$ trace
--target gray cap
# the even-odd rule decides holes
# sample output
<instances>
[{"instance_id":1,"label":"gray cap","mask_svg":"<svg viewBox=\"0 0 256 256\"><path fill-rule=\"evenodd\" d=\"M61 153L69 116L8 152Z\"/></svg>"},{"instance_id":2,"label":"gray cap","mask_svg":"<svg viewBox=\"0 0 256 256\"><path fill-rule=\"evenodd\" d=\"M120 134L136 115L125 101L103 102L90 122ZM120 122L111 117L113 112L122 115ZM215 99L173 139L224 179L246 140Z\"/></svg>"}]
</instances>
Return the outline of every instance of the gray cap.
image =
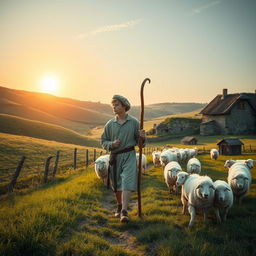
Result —
<instances>
[{"instance_id":1,"label":"gray cap","mask_svg":"<svg viewBox=\"0 0 256 256\"><path fill-rule=\"evenodd\" d=\"M130 103L129 103L128 99L120 95L114 95L112 98L112 100L117 100L121 102L125 107L126 105L126 111L128 111L131 107Z\"/></svg>"}]
</instances>

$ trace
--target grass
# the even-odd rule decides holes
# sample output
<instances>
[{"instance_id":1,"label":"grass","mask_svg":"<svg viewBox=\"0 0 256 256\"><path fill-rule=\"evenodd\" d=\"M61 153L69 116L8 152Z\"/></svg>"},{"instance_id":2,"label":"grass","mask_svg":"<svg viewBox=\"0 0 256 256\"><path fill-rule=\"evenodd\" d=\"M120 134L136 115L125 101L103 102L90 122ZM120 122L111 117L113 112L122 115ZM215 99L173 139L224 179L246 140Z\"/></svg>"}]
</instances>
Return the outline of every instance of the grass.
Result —
<instances>
[{"instance_id":1,"label":"grass","mask_svg":"<svg viewBox=\"0 0 256 256\"><path fill-rule=\"evenodd\" d=\"M99 142L93 139L89 138L74 131L57 125L42 122L9 115L4 114L0 114L0 132L5 133L31 137L64 143L74 144L78 145L87 146L99 146Z\"/></svg>"},{"instance_id":2,"label":"grass","mask_svg":"<svg viewBox=\"0 0 256 256\"><path fill-rule=\"evenodd\" d=\"M252 170L253 183L249 194L240 205L235 204L229 213L227 222L217 226L213 212L210 216L210 225L204 225L203 216L197 214L194 229L188 229L189 215L181 215L181 207L180 196L170 194L163 180L163 172L161 168L151 167L142 179L142 205L143 219L137 218L136 200L136 194L133 193L130 212L131 222L126 225L120 224L118 220L113 217L113 210L115 203L112 193L108 191L97 178L92 169L86 170L82 169L75 175L64 179L56 184L45 186L36 191L23 195L14 195L1 201L0 218L0 255L156 255L160 256L173 255L254 255L256 251L255 239L256 225L256 176L255 169ZM202 164L202 173L211 176L213 180L220 179L226 179L227 173L223 165L228 156L220 156L217 161L210 160L209 154L202 154L198 156ZM256 159L256 153L247 153L241 156L237 156L232 158ZM185 163L181 166L185 169Z\"/></svg>"},{"instance_id":3,"label":"grass","mask_svg":"<svg viewBox=\"0 0 256 256\"><path fill-rule=\"evenodd\" d=\"M46 158L50 156L55 156L57 151L60 150L59 168L57 173L58 177L73 171L73 160L74 148L77 148L77 166L80 167L85 165L85 150L89 149L89 160L93 162L93 150L94 148L62 143L46 140L23 136L12 135L3 133L0 133L0 194L5 193L10 180L14 173L18 162L22 156L27 156L16 186L19 189L31 186L37 186L42 180ZM50 173L52 170L55 159L52 159L50 167ZM97 151L98 155L102 149L98 148Z\"/></svg>"}]
</instances>

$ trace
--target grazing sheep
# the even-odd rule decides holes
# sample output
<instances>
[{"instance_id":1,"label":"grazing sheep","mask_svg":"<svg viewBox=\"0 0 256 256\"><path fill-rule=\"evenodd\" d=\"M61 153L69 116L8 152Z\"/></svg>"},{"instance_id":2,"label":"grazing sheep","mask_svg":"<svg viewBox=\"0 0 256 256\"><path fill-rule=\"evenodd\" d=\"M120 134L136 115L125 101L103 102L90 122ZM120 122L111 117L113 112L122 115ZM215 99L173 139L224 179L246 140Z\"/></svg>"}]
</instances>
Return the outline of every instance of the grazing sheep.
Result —
<instances>
[{"instance_id":1,"label":"grazing sheep","mask_svg":"<svg viewBox=\"0 0 256 256\"><path fill-rule=\"evenodd\" d=\"M228 210L232 207L233 203L233 193L231 188L229 184L224 181L220 180L216 180L213 184L214 184L215 190L214 206L214 210L216 215L217 221L219 223L221 222L220 211L223 211L223 221L226 221Z\"/></svg>"},{"instance_id":2,"label":"grazing sheep","mask_svg":"<svg viewBox=\"0 0 256 256\"><path fill-rule=\"evenodd\" d=\"M250 159L244 160L239 159L241 160L234 160L230 159L232 160L226 160L225 164L224 165L225 168L230 168L233 164L237 163L241 163L246 164L249 169L252 169L254 165L254 160Z\"/></svg>"},{"instance_id":3,"label":"grazing sheep","mask_svg":"<svg viewBox=\"0 0 256 256\"><path fill-rule=\"evenodd\" d=\"M250 186L252 179L250 171L247 166L246 164L240 163L235 163L229 168L228 175L228 183L230 186L233 192L234 197L238 200L239 204L241 204L242 199L248 194L250 187Z\"/></svg>"},{"instance_id":4,"label":"grazing sheep","mask_svg":"<svg viewBox=\"0 0 256 256\"><path fill-rule=\"evenodd\" d=\"M107 155L103 155L99 157L98 157L95 162L95 170L97 177L103 180L103 181L107 178L109 165L109 157L111 156Z\"/></svg>"},{"instance_id":5,"label":"grazing sheep","mask_svg":"<svg viewBox=\"0 0 256 256\"><path fill-rule=\"evenodd\" d=\"M219 158L219 153L217 149L211 149L210 154L211 159L216 160L217 160L218 156Z\"/></svg>"},{"instance_id":6,"label":"grazing sheep","mask_svg":"<svg viewBox=\"0 0 256 256\"><path fill-rule=\"evenodd\" d=\"M161 164L160 159L161 152L159 151L153 151L152 153L152 157L153 163L155 167L158 166L162 165Z\"/></svg>"},{"instance_id":7,"label":"grazing sheep","mask_svg":"<svg viewBox=\"0 0 256 256\"><path fill-rule=\"evenodd\" d=\"M171 194L171 190L174 190L172 191L177 192L176 189L176 184L177 174L182 171L182 169L178 162L174 161L171 161L165 166L164 171L164 176L167 187L169 187Z\"/></svg>"},{"instance_id":8,"label":"grazing sheep","mask_svg":"<svg viewBox=\"0 0 256 256\"><path fill-rule=\"evenodd\" d=\"M200 161L196 158L192 158L188 161L187 166L187 172L191 174L194 173L200 174L201 170L201 165Z\"/></svg>"},{"instance_id":9,"label":"grazing sheep","mask_svg":"<svg viewBox=\"0 0 256 256\"><path fill-rule=\"evenodd\" d=\"M141 161L142 173L145 174L146 174L147 160L146 156L144 155L146 154L142 154L142 163ZM139 153L136 153L137 166L137 170L139 167Z\"/></svg>"},{"instance_id":10,"label":"grazing sheep","mask_svg":"<svg viewBox=\"0 0 256 256\"><path fill-rule=\"evenodd\" d=\"M183 209L182 211L183 215L185 213L185 209L188 203L188 210L190 214L191 218L190 217L189 227L192 227L194 224L196 212L196 210L201 209L203 210L204 214L204 218L206 223L208 222L207 217L207 213L209 208L213 206L213 205L215 190L212 179L210 177L206 176L200 176L196 174L188 175L182 187L181 200L183 205Z\"/></svg>"}]
</instances>

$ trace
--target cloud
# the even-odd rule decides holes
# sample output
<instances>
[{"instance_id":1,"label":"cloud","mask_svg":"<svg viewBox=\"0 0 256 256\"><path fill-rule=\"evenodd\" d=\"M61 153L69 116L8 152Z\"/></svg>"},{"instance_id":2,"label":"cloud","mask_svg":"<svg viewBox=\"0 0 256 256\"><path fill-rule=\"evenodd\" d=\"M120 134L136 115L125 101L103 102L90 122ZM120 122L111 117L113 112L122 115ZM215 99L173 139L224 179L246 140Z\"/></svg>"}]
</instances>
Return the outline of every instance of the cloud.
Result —
<instances>
[{"instance_id":1,"label":"cloud","mask_svg":"<svg viewBox=\"0 0 256 256\"><path fill-rule=\"evenodd\" d=\"M142 19L138 19L136 20L132 20L124 23L118 24L109 25L103 26L97 29L86 33L82 33L76 36L75 38L77 39L81 39L86 37L95 35L101 33L116 31L128 28L136 25L142 21Z\"/></svg>"},{"instance_id":2,"label":"cloud","mask_svg":"<svg viewBox=\"0 0 256 256\"><path fill-rule=\"evenodd\" d=\"M209 4L202 5L196 8L192 9L194 15L196 14L200 14L201 12L214 6L221 3L221 1L213 1L211 2L207 3Z\"/></svg>"}]
</instances>

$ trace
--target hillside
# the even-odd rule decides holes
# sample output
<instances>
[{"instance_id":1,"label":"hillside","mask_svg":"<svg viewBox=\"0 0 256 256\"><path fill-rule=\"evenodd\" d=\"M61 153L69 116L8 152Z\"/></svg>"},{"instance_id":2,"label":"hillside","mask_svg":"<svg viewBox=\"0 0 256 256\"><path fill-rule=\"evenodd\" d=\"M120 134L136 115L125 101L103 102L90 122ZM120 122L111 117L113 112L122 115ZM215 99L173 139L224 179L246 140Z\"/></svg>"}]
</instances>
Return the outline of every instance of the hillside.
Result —
<instances>
[{"instance_id":1,"label":"hillside","mask_svg":"<svg viewBox=\"0 0 256 256\"><path fill-rule=\"evenodd\" d=\"M110 104L104 104L97 102L82 101L68 98L64 98L42 93L11 89L0 86L0 114L5 114L47 123L58 125L85 135L89 134L91 129L98 126L104 125L113 115L112 109ZM145 119L150 119L172 114L178 114L202 108L206 104L194 103L161 103L157 104L153 104L145 106ZM140 116L140 106L133 106L129 113L139 118Z\"/></svg>"},{"instance_id":2,"label":"hillside","mask_svg":"<svg viewBox=\"0 0 256 256\"><path fill-rule=\"evenodd\" d=\"M26 136L49 140L72 144L87 146L99 146L99 143L95 140L88 138L83 135L63 127L55 125L27 119L9 115L4 114L0 114L0 132L11 134Z\"/></svg>"}]
</instances>

